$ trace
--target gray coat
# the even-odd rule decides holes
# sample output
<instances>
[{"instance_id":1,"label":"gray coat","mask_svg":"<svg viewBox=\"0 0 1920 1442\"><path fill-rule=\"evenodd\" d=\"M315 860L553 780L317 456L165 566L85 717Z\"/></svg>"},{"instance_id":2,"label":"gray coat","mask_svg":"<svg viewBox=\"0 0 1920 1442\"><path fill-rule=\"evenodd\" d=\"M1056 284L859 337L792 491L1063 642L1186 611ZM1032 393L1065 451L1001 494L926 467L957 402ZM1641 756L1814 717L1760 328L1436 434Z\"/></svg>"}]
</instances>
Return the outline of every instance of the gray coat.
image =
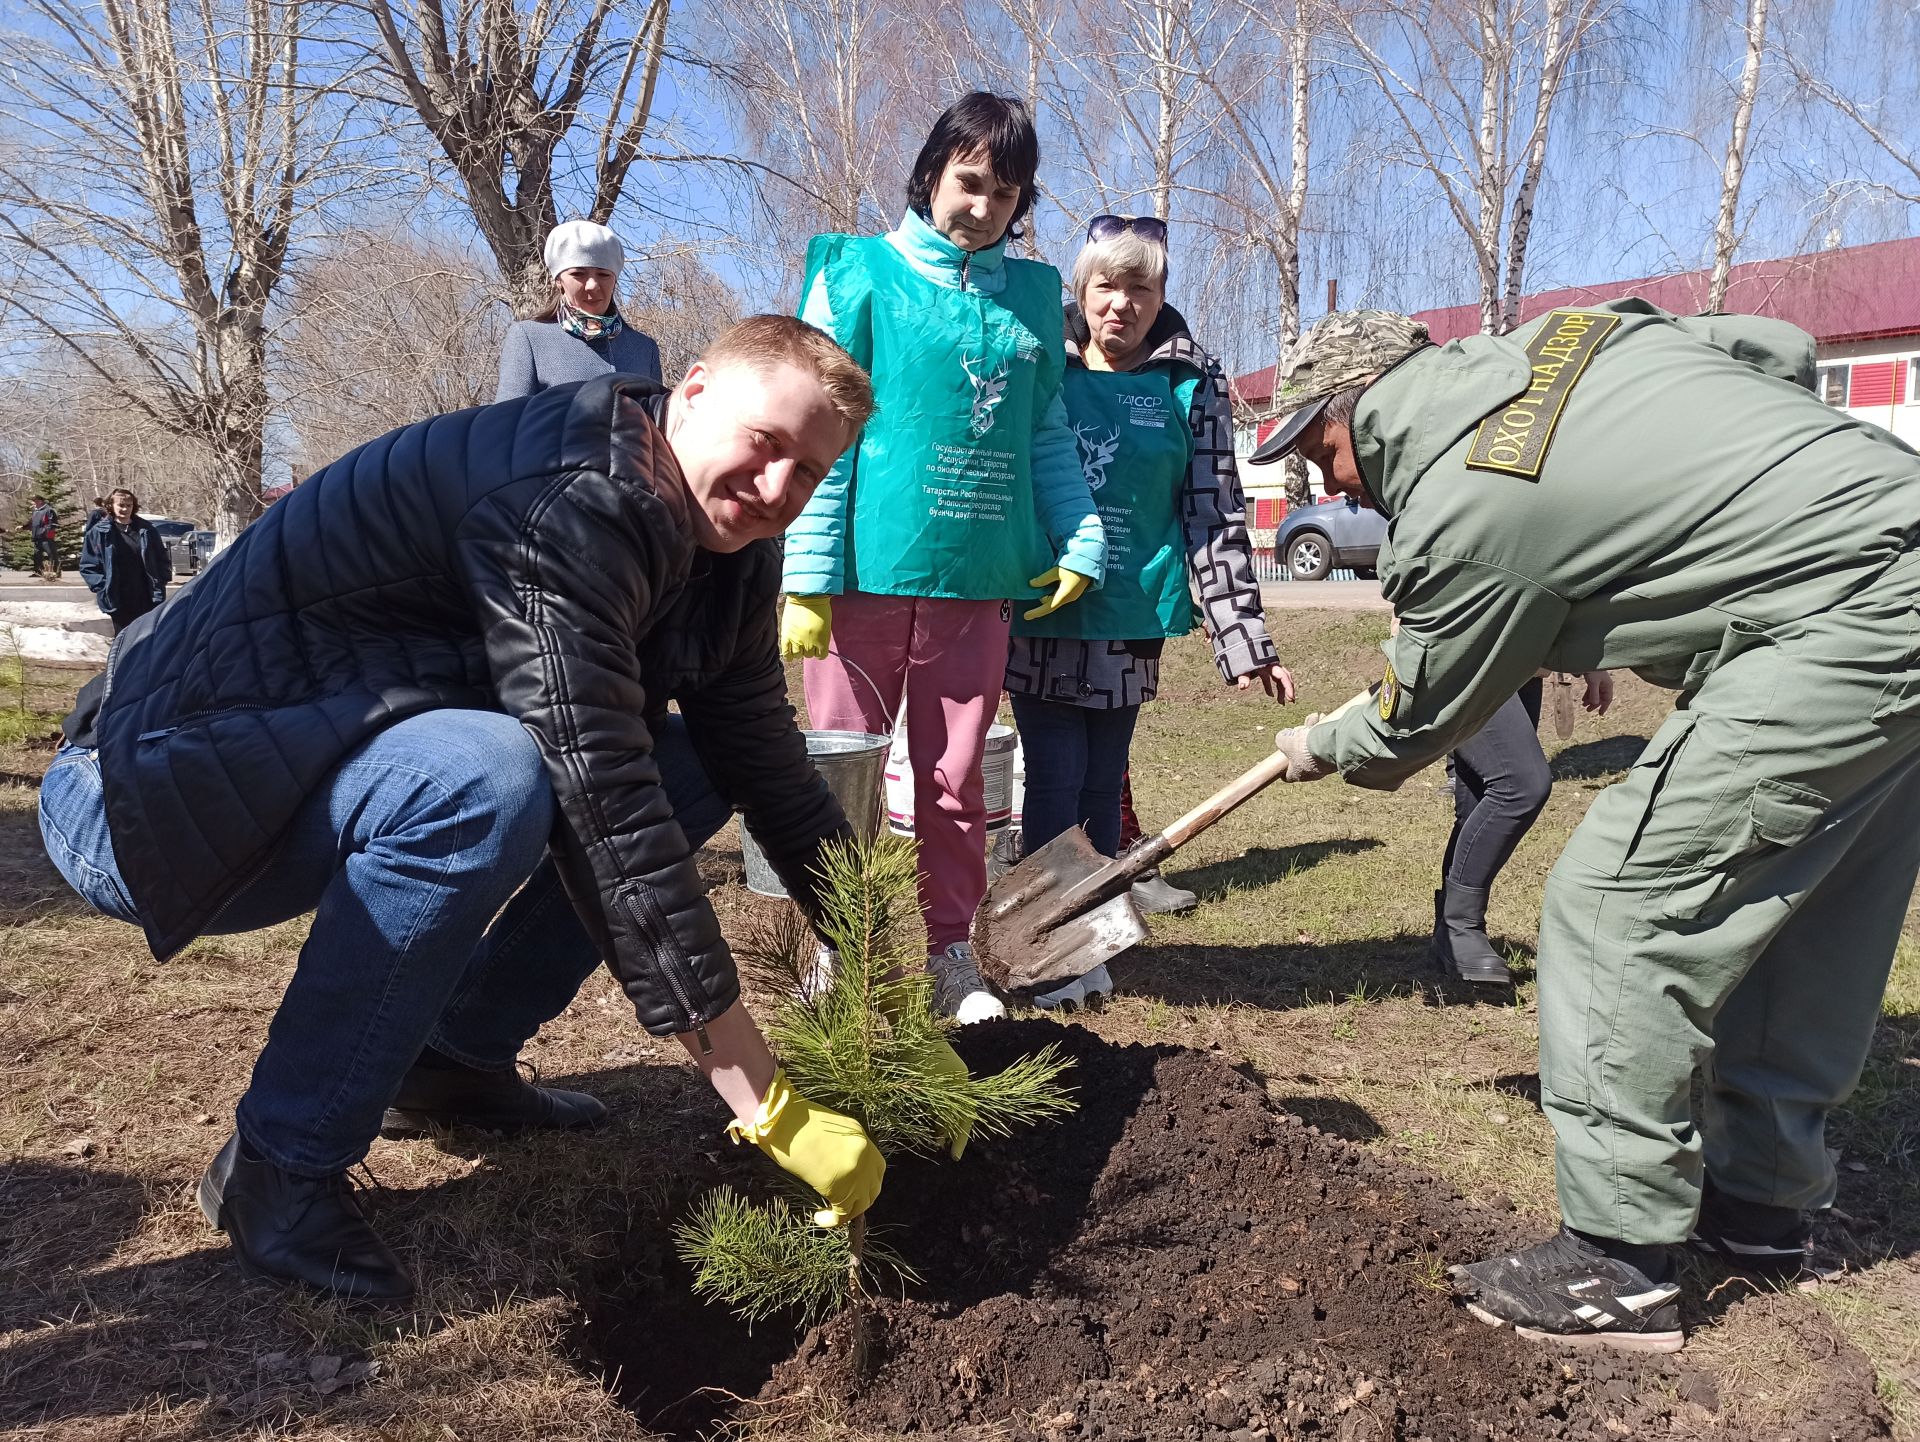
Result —
<instances>
[{"instance_id":1,"label":"gray coat","mask_svg":"<svg viewBox=\"0 0 1920 1442\"><path fill-rule=\"evenodd\" d=\"M1279 659L1265 628L1261 598L1244 521L1244 502L1234 457L1231 411L1224 374L1216 361L1195 344L1179 311L1167 304L1156 321L1135 369L1178 359L1200 371L1206 379L1195 391L1189 421L1194 440L1193 455L1180 507L1189 571L1222 678L1231 682ZM1161 641L1087 640L1014 636L1004 686L1008 692L1103 709L1141 704L1157 695ZM1088 334L1077 307L1068 307L1068 365L1077 365Z\"/></svg>"},{"instance_id":2,"label":"gray coat","mask_svg":"<svg viewBox=\"0 0 1920 1442\"><path fill-rule=\"evenodd\" d=\"M622 373L662 382L660 351L653 338L628 325L609 341L588 342L570 334L557 322L532 320L516 322L509 330L502 347L496 402L534 395L554 385L590 380L609 373Z\"/></svg>"}]
</instances>

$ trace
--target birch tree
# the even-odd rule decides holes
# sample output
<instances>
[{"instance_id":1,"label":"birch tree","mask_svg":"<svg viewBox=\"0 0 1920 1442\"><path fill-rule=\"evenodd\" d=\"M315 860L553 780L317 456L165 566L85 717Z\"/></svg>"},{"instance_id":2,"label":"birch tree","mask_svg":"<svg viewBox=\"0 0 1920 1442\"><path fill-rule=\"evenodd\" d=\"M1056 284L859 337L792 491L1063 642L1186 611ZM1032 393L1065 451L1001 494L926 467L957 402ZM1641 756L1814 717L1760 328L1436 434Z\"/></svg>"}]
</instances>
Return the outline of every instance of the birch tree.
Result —
<instances>
[{"instance_id":1,"label":"birch tree","mask_svg":"<svg viewBox=\"0 0 1920 1442\"><path fill-rule=\"evenodd\" d=\"M1618 0L1394 0L1375 11L1332 10L1359 69L1379 90L1394 138L1390 154L1428 176L1467 243L1476 268L1483 330L1502 334L1517 324L1532 230L1553 123L1576 79L1575 62L1618 8Z\"/></svg>"},{"instance_id":2,"label":"birch tree","mask_svg":"<svg viewBox=\"0 0 1920 1442\"><path fill-rule=\"evenodd\" d=\"M388 97L422 125L457 178L464 199L521 317L535 314L552 294L542 257L545 238L561 218L563 188L568 217L609 223L648 140L667 46L670 0L539 0L527 11L513 0L418 0L404 16L391 0L358 0L373 23L376 71L389 83ZM590 154L575 157L575 144L591 144Z\"/></svg>"},{"instance_id":3,"label":"birch tree","mask_svg":"<svg viewBox=\"0 0 1920 1442\"><path fill-rule=\"evenodd\" d=\"M0 53L13 81L0 112L17 141L0 160L0 242L20 271L0 305L63 348L124 405L138 408L164 431L203 444L220 472L215 526L223 544L258 513L271 400L267 369L273 311L294 237L357 175L337 163L346 121L312 61L315 40L302 29L315 7L288 0L15 0L14 26L0 37Z\"/></svg>"},{"instance_id":4,"label":"birch tree","mask_svg":"<svg viewBox=\"0 0 1920 1442\"><path fill-rule=\"evenodd\" d=\"M915 132L936 113L942 97L919 90L919 67L911 44L912 10L883 0L717 0L710 63L723 97L735 105L741 152L727 162L762 176L761 199L775 233L789 249L797 238L821 231L861 233L888 228L896 217L904 174L923 137Z\"/></svg>"},{"instance_id":5,"label":"birch tree","mask_svg":"<svg viewBox=\"0 0 1920 1442\"><path fill-rule=\"evenodd\" d=\"M1898 205L1920 205L1920 109L1915 103L1920 77L1920 12L1906 4L1872 16L1881 41L1871 64L1855 64L1850 84L1836 80L1825 62L1832 48L1819 33L1817 8L1797 34L1789 29L1797 7L1783 13L1782 32L1770 48L1790 73L1801 96L1837 115L1866 153L1852 175L1839 156L1826 157L1826 187L1830 195L1848 190L1867 192Z\"/></svg>"},{"instance_id":6,"label":"birch tree","mask_svg":"<svg viewBox=\"0 0 1920 1442\"><path fill-rule=\"evenodd\" d=\"M1722 171L1719 206L1714 231L1714 256L1706 310L1716 314L1723 310L1738 239L1737 213L1747 160L1749 137L1767 41L1769 0L1747 0L1744 57L1737 89L1727 150Z\"/></svg>"}]
</instances>

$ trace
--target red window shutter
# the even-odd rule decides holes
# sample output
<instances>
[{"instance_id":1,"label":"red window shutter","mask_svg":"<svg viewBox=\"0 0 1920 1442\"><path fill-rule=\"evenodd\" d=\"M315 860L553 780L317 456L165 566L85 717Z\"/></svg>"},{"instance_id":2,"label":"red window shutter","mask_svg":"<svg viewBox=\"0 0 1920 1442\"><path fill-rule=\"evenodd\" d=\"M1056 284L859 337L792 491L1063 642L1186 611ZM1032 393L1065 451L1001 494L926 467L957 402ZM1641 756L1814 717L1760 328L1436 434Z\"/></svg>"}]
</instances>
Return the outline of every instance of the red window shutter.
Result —
<instances>
[{"instance_id":1,"label":"red window shutter","mask_svg":"<svg viewBox=\"0 0 1920 1442\"><path fill-rule=\"evenodd\" d=\"M1903 404L1907 399L1907 388L1908 372L1911 367L1909 358L1904 358L1894 363L1893 404Z\"/></svg>"},{"instance_id":2,"label":"red window shutter","mask_svg":"<svg viewBox=\"0 0 1920 1442\"><path fill-rule=\"evenodd\" d=\"M1280 417L1275 417L1263 421L1258 424L1255 435L1256 445L1265 441L1278 428Z\"/></svg>"},{"instance_id":3,"label":"red window shutter","mask_svg":"<svg viewBox=\"0 0 1920 1442\"><path fill-rule=\"evenodd\" d=\"M1895 403L1895 390L1898 367L1894 361L1869 363L1857 363L1852 366L1850 392L1848 404L1849 409L1878 406L1886 406Z\"/></svg>"}]
</instances>

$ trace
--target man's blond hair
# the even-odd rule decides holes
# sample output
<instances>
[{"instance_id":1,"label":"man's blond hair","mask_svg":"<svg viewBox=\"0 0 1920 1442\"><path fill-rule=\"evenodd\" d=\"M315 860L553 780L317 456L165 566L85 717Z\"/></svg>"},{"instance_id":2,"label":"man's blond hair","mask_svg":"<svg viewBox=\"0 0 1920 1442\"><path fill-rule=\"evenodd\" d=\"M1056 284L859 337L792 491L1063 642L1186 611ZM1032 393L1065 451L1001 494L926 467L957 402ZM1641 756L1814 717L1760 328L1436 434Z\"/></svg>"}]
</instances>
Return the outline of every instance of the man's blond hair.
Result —
<instances>
[{"instance_id":1,"label":"man's blond hair","mask_svg":"<svg viewBox=\"0 0 1920 1442\"><path fill-rule=\"evenodd\" d=\"M780 363L790 363L810 373L819 381L836 411L857 435L872 415L875 405L871 380L867 372L825 332L797 318L773 313L749 317L731 326L708 345L697 360L711 369L738 363L761 371Z\"/></svg>"}]
</instances>

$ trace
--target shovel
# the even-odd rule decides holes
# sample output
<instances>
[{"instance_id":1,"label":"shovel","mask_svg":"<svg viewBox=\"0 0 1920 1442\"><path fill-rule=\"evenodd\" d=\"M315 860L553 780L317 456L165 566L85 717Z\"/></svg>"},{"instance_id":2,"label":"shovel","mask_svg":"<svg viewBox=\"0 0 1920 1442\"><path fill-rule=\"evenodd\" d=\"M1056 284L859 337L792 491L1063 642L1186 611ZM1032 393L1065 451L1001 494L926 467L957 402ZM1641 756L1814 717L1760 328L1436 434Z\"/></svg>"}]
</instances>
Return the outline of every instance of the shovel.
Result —
<instances>
[{"instance_id":1,"label":"shovel","mask_svg":"<svg viewBox=\"0 0 1920 1442\"><path fill-rule=\"evenodd\" d=\"M1277 750L1156 835L1144 839L1120 858L1108 858L1094 849L1084 829L1078 826L1051 840L991 884L972 923L971 938L981 969L991 981L1005 990L1031 990L1071 980L1089 972L1148 937L1146 922L1130 896L1131 883L1201 832L1287 773L1287 758ZM1373 696L1371 690L1358 694L1321 720L1331 720Z\"/></svg>"}]
</instances>

